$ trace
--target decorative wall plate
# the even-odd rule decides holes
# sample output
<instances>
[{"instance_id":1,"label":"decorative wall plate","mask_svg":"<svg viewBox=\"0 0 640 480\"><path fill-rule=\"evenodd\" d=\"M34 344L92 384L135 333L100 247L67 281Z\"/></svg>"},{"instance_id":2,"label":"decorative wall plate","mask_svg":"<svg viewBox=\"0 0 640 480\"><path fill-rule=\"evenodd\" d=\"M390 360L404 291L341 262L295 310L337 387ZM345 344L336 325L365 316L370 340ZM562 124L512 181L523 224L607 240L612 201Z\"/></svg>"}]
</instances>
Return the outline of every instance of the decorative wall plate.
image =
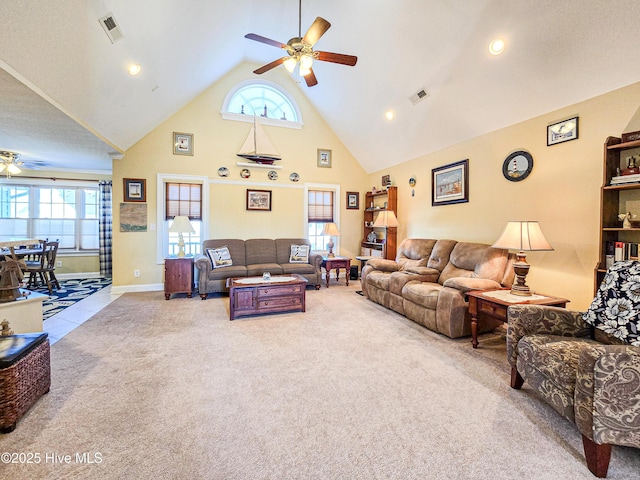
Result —
<instances>
[{"instance_id":1,"label":"decorative wall plate","mask_svg":"<svg viewBox=\"0 0 640 480\"><path fill-rule=\"evenodd\" d=\"M250 170L245 168L241 170L240 175L243 178L249 178L251 174Z\"/></svg>"},{"instance_id":2,"label":"decorative wall plate","mask_svg":"<svg viewBox=\"0 0 640 480\"><path fill-rule=\"evenodd\" d=\"M291 173L289 177L290 181L294 182L298 182L300 178L298 173L294 173L296 172L292 173Z\"/></svg>"},{"instance_id":3,"label":"decorative wall plate","mask_svg":"<svg viewBox=\"0 0 640 480\"><path fill-rule=\"evenodd\" d=\"M416 179L413 175L412 178L411 176L409 180L409 184L412 188L413 187L416 185Z\"/></svg>"},{"instance_id":4,"label":"decorative wall plate","mask_svg":"<svg viewBox=\"0 0 640 480\"><path fill-rule=\"evenodd\" d=\"M268 172L268 178L273 181L278 179L278 173L274 170L272 170Z\"/></svg>"},{"instance_id":5,"label":"decorative wall plate","mask_svg":"<svg viewBox=\"0 0 640 480\"><path fill-rule=\"evenodd\" d=\"M372 243L376 241L377 240L377 236L375 232L370 232L367 236L367 241Z\"/></svg>"},{"instance_id":6,"label":"decorative wall plate","mask_svg":"<svg viewBox=\"0 0 640 480\"><path fill-rule=\"evenodd\" d=\"M220 167L217 172L220 177L226 177L229 175L229 171L228 168L224 167Z\"/></svg>"},{"instance_id":7,"label":"decorative wall plate","mask_svg":"<svg viewBox=\"0 0 640 480\"><path fill-rule=\"evenodd\" d=\"M510 181L516 182L524 180L531 173L533 166L533 159L530 153L525 151L515 151L507 156L503 163L502 172L505 178Z\"/></svg>"}]
</instances>

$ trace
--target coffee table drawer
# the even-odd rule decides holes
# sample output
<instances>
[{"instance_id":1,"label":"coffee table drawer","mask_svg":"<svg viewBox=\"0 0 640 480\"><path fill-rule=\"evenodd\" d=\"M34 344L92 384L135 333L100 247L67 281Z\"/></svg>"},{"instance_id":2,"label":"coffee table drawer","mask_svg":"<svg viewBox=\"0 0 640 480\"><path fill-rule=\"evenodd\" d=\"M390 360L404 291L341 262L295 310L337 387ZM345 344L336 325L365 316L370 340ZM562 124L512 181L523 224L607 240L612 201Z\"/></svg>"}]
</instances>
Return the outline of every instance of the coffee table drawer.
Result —
<instances>
[{"instance_id":1,"label":"coffee table drawer","mask_svg":"<svg viewBox=\"0 0 640 480\"><path fill-rule=\"evenodd\" d=\"M259 299L258 304L258 309L264 309L286 307L295 307L299 308L302 304L302 299L298 296L286 296L284 297L276 297L265 299Z\"/></svg>"},{"instance_id":2,"label":"coffee table drawer","mask_svg":"<svg viewBox=\"0 0 640 480\"><path fill-rule=\"evenodd\" d=\"M305 287L304 285L289 285L291 286L266 287L258 287L258 297L262 299L262 298L274 296L280 296L292 294L300 294Z\"/></svg>"}]
</instances>

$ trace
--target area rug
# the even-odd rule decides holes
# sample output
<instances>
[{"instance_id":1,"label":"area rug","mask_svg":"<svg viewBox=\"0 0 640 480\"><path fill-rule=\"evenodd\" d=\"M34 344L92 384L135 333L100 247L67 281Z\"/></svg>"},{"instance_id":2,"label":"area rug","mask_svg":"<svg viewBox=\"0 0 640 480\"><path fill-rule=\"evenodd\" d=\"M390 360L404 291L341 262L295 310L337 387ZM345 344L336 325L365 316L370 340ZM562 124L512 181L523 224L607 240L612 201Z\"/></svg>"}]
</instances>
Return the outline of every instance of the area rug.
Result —
<instances>
[{"instance_id":1,"label":"area rug","mask_svg":"<svg viewBox=\"0 0 640 480\"><path fill-rule=\"evenodd\" d=\"M107 286L111 285L111 278L94 278L90 279L72 279L60 282L61 289L55 290L50 295L46 286L34 289L34 291L48 295L51 297L43 302L43 321L77 302L86 298Z\"/></svg>"}]
</instances>

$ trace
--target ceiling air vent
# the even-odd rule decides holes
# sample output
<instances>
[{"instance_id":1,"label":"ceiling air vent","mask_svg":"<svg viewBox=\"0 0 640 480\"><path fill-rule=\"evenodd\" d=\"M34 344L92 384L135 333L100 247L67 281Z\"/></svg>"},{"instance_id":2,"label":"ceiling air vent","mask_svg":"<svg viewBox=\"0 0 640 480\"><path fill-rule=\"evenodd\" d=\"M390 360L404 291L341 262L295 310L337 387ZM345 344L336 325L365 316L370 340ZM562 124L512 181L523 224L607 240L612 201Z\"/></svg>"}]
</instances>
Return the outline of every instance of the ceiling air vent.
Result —
<instances>
[{"instance_id":1,"label":"ceiling air vent","mask_svg":"<svg viewBox=\"0 0 640 480\"><path fill-rule=\"evenodd\" d=\"M112 13L111 13L106 16L99 19L100 24L109 38L112 44L123 38L124 34L117 23Z\"/></svg>"},{"instance_id":2,"label":"ceiling air vent","mask_svg":"<svg viewBox=\"0 0 640 480\"><path fill-rule=\"evenodd\" d=\"M409 100L413 103L411 104L415 105L421 101L429 96L428 92L423 88L414 94L409 97Z\"/></svg>"}]
</instances>

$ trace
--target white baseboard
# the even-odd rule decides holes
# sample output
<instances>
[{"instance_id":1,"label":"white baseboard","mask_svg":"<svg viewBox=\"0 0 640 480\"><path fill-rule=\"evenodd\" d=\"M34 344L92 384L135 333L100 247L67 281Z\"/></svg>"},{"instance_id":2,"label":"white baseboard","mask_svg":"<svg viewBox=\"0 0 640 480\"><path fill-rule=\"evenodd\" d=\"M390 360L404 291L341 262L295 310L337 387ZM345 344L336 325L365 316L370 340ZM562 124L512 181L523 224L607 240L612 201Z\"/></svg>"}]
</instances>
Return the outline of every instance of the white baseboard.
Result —
<instances>
[{"instance_id":1,"label":"white baseboard","mask_svg":"<svg viewBox=\"0 0 640 480\"><path fill-rule=\"evenodd\" d=\"M160 283L160 284L131 285L114 286L112 285L111 289L111 293L114 294L133 293L153 291L164 291L164 284Z\"/></svg>"}]
</instances>

